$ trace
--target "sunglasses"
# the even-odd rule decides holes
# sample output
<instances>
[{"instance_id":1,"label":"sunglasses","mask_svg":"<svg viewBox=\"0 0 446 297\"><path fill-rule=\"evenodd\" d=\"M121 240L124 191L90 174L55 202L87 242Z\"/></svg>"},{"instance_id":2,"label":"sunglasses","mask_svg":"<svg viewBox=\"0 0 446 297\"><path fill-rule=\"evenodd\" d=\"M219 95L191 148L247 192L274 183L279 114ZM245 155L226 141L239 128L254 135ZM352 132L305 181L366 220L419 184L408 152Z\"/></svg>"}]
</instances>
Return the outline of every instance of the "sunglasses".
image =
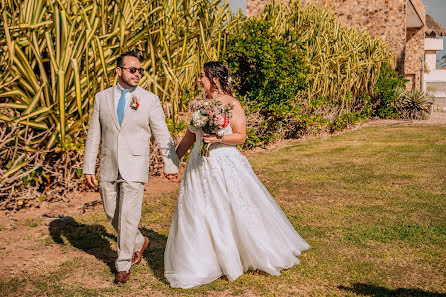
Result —
<instances>
[{"instance_id":1,"label":"sunglasses","mask_svg":"<svg viewBox=\"0 0 446 297\"><path fill-rule=\"evenodd\" d=\"M143 68L129 67L130 68L125 67L121 67L119 68L125 69L131 73L132 74L136 73L137 70L142 76L144 71L144 69Z\"/></svg>"}]
</instances>

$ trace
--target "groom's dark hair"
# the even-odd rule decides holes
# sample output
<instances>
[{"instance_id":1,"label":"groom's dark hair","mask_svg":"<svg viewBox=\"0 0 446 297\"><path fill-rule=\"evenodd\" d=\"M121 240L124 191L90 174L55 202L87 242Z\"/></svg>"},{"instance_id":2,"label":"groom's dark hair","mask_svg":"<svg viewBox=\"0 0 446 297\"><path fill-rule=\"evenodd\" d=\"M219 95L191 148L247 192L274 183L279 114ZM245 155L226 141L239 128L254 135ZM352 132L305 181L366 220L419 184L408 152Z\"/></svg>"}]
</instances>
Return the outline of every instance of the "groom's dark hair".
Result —
<instances>
[{"instance_id":1,"label":"groom's dark hair","mask_svg":"<svg viewBox=\"0 0 446 297\"><path fill-rule=\"evenodd\" d=\"M117 67L122 67L123 65L123 61L124 57L128 56L132 56L136 58L141 62L141 59L139 55L136 51L128 51L126 52L121 54L117 59Z\"/></svg>"}]
</instances>

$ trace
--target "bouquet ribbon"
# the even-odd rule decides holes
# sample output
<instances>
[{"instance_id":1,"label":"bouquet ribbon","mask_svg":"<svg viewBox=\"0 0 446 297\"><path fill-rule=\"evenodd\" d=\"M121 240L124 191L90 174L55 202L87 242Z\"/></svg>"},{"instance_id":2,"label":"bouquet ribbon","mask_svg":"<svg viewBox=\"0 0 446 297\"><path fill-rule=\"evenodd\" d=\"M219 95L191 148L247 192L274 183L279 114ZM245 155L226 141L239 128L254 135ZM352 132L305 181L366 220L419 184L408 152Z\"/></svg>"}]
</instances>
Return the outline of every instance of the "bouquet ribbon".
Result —
<instances>
[{"instance_id":1,"label":"bouquet ribbon","mask_svg":"<svg viewBox=\"0 0 446 297\"><path fill-rule=\"evenodd\" d=\"M200 156L205 157L209 157L210 155L209 150L209 146L210 148L211 143L206 143L202 141L199 152Z\"/></svg>"}]
</instances>

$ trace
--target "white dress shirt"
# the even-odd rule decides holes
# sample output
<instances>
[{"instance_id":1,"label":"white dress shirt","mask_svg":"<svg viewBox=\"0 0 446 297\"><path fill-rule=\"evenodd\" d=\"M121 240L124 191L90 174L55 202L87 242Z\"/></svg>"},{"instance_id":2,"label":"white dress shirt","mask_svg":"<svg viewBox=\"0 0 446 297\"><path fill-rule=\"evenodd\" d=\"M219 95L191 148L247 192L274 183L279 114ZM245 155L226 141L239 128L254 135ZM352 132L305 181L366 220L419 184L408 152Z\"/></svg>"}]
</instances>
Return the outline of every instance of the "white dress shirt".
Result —
<instances>
[{"instance_id":1,"label":"white dress shirt","mask_svg":"<svg viewBox=\"0 0 446 297\"><path fill-rule=\"evenodd\" d=\"M119 102L121 95L123 89L124 89L118 82L115 87L114 98L115 110L117 113L118 103ZM126 111L130 104L130 102L132 99L133 94L132 93L135 89L135 87L133 87L129 89L125 96L126 101L125 103L125 107L124 114Z\"/></svg>"}]
</instances>

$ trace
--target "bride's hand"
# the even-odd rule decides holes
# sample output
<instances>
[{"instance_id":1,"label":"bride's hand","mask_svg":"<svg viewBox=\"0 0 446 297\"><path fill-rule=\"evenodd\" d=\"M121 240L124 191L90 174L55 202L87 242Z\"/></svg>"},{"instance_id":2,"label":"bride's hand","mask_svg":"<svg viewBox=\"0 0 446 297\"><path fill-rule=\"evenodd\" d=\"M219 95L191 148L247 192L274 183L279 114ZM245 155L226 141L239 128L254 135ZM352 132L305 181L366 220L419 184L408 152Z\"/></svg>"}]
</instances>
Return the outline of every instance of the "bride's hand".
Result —
<instances>
[{"instance_id":1,"label":"bride's hand","mask_svg":"<svg viewBox=\"0 0 446 297\"><path fill-rule=\"evenodd\" d=\"M216 143L221 143L223 139L223 136L219 136L215 134L208 134L204 133L203 136L203 142L211 144Z\"/></svg>"}]
</instances>

